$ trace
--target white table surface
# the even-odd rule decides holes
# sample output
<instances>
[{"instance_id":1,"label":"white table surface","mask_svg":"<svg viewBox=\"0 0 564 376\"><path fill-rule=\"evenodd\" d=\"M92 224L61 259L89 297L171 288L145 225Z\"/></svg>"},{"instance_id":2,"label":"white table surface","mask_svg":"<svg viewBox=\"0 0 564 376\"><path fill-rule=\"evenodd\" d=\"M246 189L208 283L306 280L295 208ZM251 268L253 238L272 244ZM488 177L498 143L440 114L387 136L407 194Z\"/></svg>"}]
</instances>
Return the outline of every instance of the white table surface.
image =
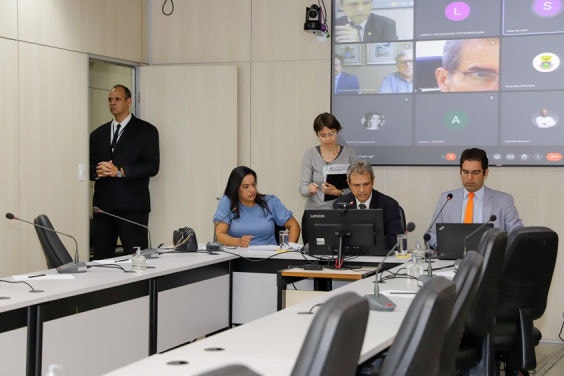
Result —
<instances>
[{"instance_id":1,"label":"white table surface","mask_svg":"<svg viewBox=\"0 0 564 376\"><path fill-rule=\"evenodd\" d=\"M147 375L153 374L166 375L193 375L228 364L243 364L260 374L269 375L289 375L300 350L314 314L302 314L332 296L347 291L352 291L362 296L373 293L374 278L366 278L352 283L264 317L162 354L155 355L108 373L112 376ZM394 312L370 312L366 334L361 353L360 363L381 352L391 345L415 294L389 295L397 305ZM380 291L385 294L395 291L417 292L419 288L416 281L402 278L396 278L381 284ZM185 365L167 365L168 362L184 361ZM209 351L220 347L223 351ZM434 267L444 264L438 261Z\"/></svg>"}]
</instances>

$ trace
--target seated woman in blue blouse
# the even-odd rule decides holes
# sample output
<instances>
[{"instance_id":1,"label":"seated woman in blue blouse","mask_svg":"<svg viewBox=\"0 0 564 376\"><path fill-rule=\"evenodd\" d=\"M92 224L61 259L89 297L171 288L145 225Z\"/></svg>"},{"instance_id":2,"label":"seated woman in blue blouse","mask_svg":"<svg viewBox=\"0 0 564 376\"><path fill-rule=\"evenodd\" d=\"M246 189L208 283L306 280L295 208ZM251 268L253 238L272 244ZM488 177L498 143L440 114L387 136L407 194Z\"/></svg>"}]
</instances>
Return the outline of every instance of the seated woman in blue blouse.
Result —
<instances>
[{"instance_id":1,"label":"seated woman in blue blouse","mask_svg":"<svg viewBox=\"0 0 564 376\"><path fill-rule=\"evenodd\" d=\"M275 225L286 227L289 231L289 241L294 243L298 241L300 230L299 224L292 214L276 196L257 193L257 180L256 173L251 169L245 166L237 166L230 174L223 196L220 200L214 218L216 240L224 245L242 247L247 247L251 245L277 245L279 240L275 236Z\"/></svg>"}]
</instances>

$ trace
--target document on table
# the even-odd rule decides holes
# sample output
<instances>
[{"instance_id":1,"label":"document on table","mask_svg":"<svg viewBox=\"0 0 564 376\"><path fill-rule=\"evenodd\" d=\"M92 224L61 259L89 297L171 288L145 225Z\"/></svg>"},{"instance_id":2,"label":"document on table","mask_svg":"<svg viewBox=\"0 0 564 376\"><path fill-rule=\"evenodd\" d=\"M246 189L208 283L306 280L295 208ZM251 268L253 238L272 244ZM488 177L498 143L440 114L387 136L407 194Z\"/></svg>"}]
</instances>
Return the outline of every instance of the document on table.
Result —
<instances>
[{"instance_id":1,"label":"document on table","mask_svg":"<svg viewBox=\"0 0 564 376\"><path fill-rule=\"evenodd\" d=\"M442 276L450 280L451 280L454 278L455 272L454 270L442 270L438 271L433 271L433 275L436 276Z\"/></svg>"},{"instance_id":2,"label":"document on table","mask_svg":"<svg viewBox=\"0 0 564 376\"><path fill-rule=\"evenodd\" d=\"M414 298L417 293L417 291L396 290L385 290L380 292L382 293L381 294L389 297L393 297Z\"/></svg>"},{"instance_id":3,"label":"document on table","mask_svg":"<svg viewBox=\"0 0 564 376\"><path fill-rule=\"evenodd\" d=\"M17 275L12 275L14 281L25 281L46 280L59 280L76 279L72 274L53 274L33 273L35 274Z\"/></svg>"}]
</instances>

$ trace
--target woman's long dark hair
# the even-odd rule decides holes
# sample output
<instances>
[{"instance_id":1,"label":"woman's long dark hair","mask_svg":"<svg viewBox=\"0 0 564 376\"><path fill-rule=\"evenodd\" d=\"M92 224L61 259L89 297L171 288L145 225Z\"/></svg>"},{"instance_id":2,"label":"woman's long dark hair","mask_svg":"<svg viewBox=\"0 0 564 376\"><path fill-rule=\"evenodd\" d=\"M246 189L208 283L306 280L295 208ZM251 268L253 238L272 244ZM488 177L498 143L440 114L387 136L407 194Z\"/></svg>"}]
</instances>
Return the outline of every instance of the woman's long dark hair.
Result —
<instances>
[{"instance_id":1,"label":"woman's long dark hair","mask_svg":"<svg viewBox=\"0 0 564 376\"><path fill-rule=\"evenodd\" d=\"M255 171L248 167L244 166L238 166L231 171L224 193L230 200L230 208L235 214L233 218L235 219L240 217L239 208L239 201L238 190L244 177L251 174L257 183L257 176ZM254 201L263 209L265 216L270 212L265 199L265 195L258 192Z\"/></svg>"}]
</instances>

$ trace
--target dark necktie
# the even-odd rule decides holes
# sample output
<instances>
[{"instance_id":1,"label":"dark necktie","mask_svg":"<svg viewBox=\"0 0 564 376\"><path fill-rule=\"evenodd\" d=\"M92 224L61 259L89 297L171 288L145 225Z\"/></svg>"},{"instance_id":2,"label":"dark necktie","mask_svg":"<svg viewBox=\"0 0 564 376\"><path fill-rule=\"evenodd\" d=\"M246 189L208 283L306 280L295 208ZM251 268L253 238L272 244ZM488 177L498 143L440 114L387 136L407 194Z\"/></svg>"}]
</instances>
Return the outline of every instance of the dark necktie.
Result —
<instances>
[{"instance_id":1,"label":"dark necktie","mask_svg":"<svg viewBox=\"0 0 564 376\"><path fill-rule=\"evenodd\" d=\"M360 204L359 205L359 209L366 209L366 205L362 203Z\"/></svg>"},{"instance_id":2,"label":"dark necktie","mask_svg":"<svg viewBox=\"0 0 564 376\"><path fill-rule=\"evenodd\" d=\"M111 145L112 151L112 153L114 149L117 142L118 136L119 136L119 132L121 127L121 124L117 124L113 135Z\"/></svg>"},{"instance_id":3,"label":"dark necktie","mask_svg":"<svg viewBox=\"0 0 564 376\"><path fill-rule=\"evenodd\" d=\"M351 26L357 30L359 41L362 42L363 36L362 31L362 26L358 25L351 24Z\"/></svg>"}]
</instances>

